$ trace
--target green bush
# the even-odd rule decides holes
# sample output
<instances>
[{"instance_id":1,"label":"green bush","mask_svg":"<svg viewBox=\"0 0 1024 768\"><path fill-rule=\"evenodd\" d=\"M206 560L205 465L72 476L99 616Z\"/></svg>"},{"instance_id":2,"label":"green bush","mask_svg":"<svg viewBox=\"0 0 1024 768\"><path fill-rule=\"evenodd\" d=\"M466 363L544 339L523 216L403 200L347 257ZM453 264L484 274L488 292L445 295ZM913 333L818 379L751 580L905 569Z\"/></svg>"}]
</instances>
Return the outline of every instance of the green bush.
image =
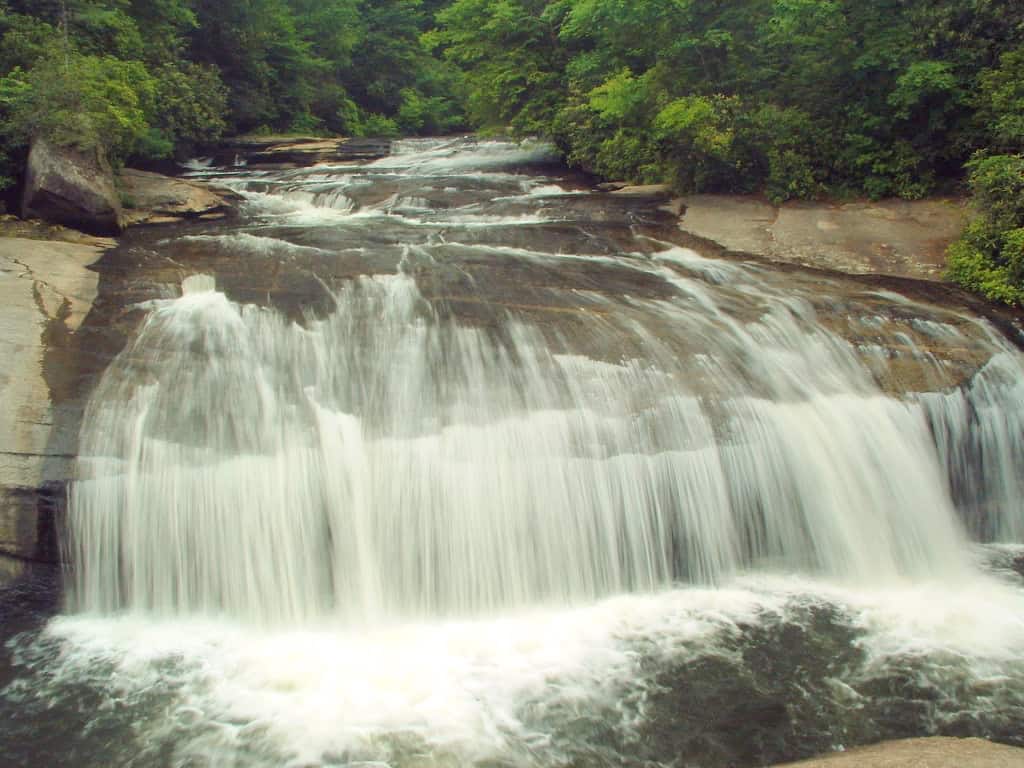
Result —
<instances>
[{"instance_id":1,"label":"green bush","mask_svg":"<svg viewBox=\"0 0 1024 768\"><path fill-rule=\"evenodd\" d=\"M1024 304L1024 286L1020 279L1020 263L1024 258L1020 249L1024 242L1015 243L1018 247L1015 257L1016 269L1007 264L999 264L997 258L1003 254L1001 248L998 255L984 229L984 223L978 221L970 223L959 239L951 245L947 252L947 277L967 289L994 301L1017 306Z\"/></svg>"},{"instance_id":2,"label":"green bush","mask_svg":"<svg viewBox=\"0 0 1024 768\"><path fill-rule=\"evenodd\" d=\"M0 4L0 74L5 74L17 67L30 68L59 46L59 33L54 27L40 19L21 14L6 13Z\"/></svg>"},{"instance_id":3,"label":"green bush","mask_svg":"<svg viewBox=\"0 0 1024 768\"><path fill-rule=\"evenodd\" d=\"M684 192L721 191L735 189L742 185L742 172L745 164L736 144L736 116L741 106L739 98L720 96L691 96L674 100L658 112L653 122L653 133L667 178L677 191Z\"/></svg>"},{"instance_id":4,"label":"green bush","mask_svg":"<svg viewBox=\"0 0 1024 768\"><path fill-rule=\"evenodd\" d=\"M400 136L401 132L395 120L380 114L368 114L363 122L361 132L357 135L376 137L395 137Z\"/></svg>"},{"instance_id":5,"label":"green bush","mask_svg":"<svg viewBox=\"0 0 1024 768\"><path fill-rule=\"evenodd\" d=\"M994 155L978 157L967 164L970 175L969 181L975 204L993 231L1006 232L1024 225L1024 155Z\"/></svg>"},{"instance_id":6,"label":"green bush","mask_svg":"<svg viewBox=\"0 0 1024 768\"><path fill-rule=\"evenodd\" d=\"M980 157L967 164L971 171L970 180L977 217L970 222L958 240L947 251L947 276L966 288L996 301L1019 306L1024 304L1024 155L996 155Z\"/></svg>"},{"instance_id":7,"label":"green bush","mask_svg":"<svg viewBox=\"0 0 1024 768\"><path fill-rule=\"evenodd\" d=\"M318 135L323 133L325 129L323 120L307 111L294 116L287 129L289 133L296 134L301 134Z\"/></svg>"}]
</instances>

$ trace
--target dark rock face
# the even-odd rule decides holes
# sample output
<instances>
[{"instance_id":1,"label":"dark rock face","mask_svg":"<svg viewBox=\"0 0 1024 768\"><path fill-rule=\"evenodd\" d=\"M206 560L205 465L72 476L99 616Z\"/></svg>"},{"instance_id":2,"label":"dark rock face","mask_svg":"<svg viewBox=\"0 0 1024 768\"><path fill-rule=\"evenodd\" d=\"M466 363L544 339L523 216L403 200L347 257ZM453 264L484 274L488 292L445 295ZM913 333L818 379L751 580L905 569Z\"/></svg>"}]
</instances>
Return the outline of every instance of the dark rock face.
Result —
<instances>
[{"instance_id":1,"label":"dark rock face","mask_svg":"<svg viewBox=\"0 0 1024 768\"><path fill-rule=\"evenodd\" d=\"M24 218L37 217L49 222L73 227L95 234L115 234L123 228L122 208L109 163L96 151L89 152L55 145L45 140L35 139L29 155L22 211Z\"/></svg>"}]
</instances>

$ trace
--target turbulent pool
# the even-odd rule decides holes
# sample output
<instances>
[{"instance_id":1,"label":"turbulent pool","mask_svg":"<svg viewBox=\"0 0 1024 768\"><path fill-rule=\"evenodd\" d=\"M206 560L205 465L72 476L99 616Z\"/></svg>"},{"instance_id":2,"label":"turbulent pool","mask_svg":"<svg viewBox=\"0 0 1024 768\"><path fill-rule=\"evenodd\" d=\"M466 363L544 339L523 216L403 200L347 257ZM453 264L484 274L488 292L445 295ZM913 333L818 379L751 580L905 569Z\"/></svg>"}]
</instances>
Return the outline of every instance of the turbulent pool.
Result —
<instances>
[{"instance_id":1,"label":"turbulent pool","mask_svg":"<svg viewBox=\"0 0 1024 768\"><path fill-rule=\"evenodd\" d=\"M193 172L244 194L240 219L129 239L106 266L107 286L120 285L130 331L95 383L81 422L78 478L69 489L63 610L17 608L0 661L0 742L9 764L221 766L755 766L891 737L930 734L979 735L1024 745L1024 355L998 329L962 310L879 289L868 281L794 270L686 248L671 219L645 202L593 192L558 166L545 146L454 140L400 142L392 156L375 162L277 171L211 167Z\"/></svg>"}]
</instances>

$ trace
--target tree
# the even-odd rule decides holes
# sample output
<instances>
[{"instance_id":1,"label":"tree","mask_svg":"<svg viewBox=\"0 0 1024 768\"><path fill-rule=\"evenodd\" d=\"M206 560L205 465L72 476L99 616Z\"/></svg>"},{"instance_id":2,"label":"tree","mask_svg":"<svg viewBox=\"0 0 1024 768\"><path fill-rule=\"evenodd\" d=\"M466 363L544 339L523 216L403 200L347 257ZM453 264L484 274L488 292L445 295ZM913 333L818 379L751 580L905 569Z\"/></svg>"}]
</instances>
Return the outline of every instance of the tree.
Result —
<instances>
[{"instance_id":1,"label":"tree","mask_svg":"<svg viewBox=\"0 0 1024 768\"><path fill-rule=\"evenodd\" d=\"M140 62L125 62L112 57L102 57L74 54L66 59L62 52L55 52L28 72L17 68L0 80L0 101L6 112L3 127L5 135L16 144L25 144L32 138L41 137L62 145L75 146L81 149L100 149L115 163L122 161L136 149L150 131L146 116L154 110L155 82Z\"/></svg>"}]
</instances>

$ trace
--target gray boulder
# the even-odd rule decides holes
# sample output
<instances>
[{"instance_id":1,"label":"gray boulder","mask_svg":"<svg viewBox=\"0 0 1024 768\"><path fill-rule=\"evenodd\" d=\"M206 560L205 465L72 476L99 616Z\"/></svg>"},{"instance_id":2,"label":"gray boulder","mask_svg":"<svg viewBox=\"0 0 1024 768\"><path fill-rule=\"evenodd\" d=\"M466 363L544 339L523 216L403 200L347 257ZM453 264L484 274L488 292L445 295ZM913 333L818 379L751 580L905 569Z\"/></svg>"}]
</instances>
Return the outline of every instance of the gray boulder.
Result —
<instances>
[{"instance_id":1,"label":"gray boulder","mask_svg":"<svg viewBox=\"0 0 1024 768\"><path fill-rule=\"evenodd\" d=\"M56 145L48 141L37 139L33 141L29 155L22 206L22 213L25 218L39 218L49 222L73 227L96 234L117 234L123 227L122 208L110 165L98 150L86 151Z\"/></svg>"}]
</instances>

